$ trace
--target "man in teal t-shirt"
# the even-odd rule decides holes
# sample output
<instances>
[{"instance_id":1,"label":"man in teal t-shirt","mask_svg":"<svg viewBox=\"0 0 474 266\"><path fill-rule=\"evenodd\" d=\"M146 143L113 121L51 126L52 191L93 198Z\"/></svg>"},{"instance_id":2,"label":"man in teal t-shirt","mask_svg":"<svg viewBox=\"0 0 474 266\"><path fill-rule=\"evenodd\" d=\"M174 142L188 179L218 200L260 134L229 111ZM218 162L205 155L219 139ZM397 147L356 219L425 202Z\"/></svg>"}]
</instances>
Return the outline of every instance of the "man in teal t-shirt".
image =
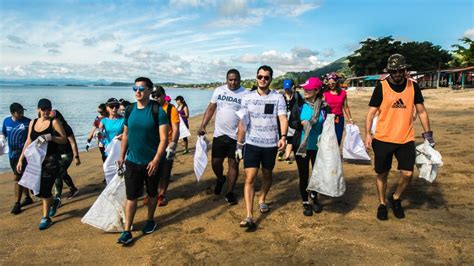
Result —
<instances>
[{"instance_id":1,"label":"man in teal t-shirt","mask_svg":"<svg viewBox=\"0 0 474 266\"><path fill-rule=\"evenodd\" d=\"M124 163L126 167L125 174L125 183L127 199L125 209L125 228L117 242L123 244L128 244L132 242L131 228L137 207L137 199L143 195L145 183L148 199L148 216L146 225L142 229L143 234L149 234L155 231L157 225L154 218L157 202L159 178L157 174L159 162L166 149L168 140L168 119L165 113L160 106L155 106L157 103L150 101L150 96L153 86L152 80L144 77L136 78L133 88L137 102L126 110L123 135L122 136L122 145L121 158L119 162L121 168ZM153 118L155 112L158 116Z\"/></svg>"}]
</instances>

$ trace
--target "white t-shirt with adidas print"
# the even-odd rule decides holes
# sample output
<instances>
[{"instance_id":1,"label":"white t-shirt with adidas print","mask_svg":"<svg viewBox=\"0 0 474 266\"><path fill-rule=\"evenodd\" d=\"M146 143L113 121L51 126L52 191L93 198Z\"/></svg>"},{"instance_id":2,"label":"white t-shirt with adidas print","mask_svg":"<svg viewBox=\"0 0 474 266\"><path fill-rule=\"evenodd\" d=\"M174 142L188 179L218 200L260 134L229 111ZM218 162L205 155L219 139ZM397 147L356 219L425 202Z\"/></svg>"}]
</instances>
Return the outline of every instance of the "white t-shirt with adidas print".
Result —
<instances>
[{"instance_id":1,"label":"white t-shirt with adidas print","mask_svg":"<svg viewBox=\"0 0 474 266\"><path fill-rule=\"evenodd\" d=\"M276 147L278 143L278 124L277 120L279 115L286 115L287 113L285 100L282 94L272 90L266 95L260 95L257 90L256 90L245 95L242 99L242 108L239 112L239 115L247 125L246 130L246 144L252 145L265 148L270 147Z\"/></svg>"},{"instance_id":2,"label":"white t-shirt with adidas print","mask_svg":"<svg viewBox=\"0 0 474 266\"><path fill-rule=\"evenodd\" d=\"M215 89L211 99L211 103L216 103L217 105L215 124L214 137L218 137L224 135L226 135L235 140L237 139L237 132L238 124L240 120L236 113L238 111L241 109L241 105L242 97L249 92L243 87L241 87L233 91L229 89L227 85L225 85Z\"/></svg>"}]
</instances>

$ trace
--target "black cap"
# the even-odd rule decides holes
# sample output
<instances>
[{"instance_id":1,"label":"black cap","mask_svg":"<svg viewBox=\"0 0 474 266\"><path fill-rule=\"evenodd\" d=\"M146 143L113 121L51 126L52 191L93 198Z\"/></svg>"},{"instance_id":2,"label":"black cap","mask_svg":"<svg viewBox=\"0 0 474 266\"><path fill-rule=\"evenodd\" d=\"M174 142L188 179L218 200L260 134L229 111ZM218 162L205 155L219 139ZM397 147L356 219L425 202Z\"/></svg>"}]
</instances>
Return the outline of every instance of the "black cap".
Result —
<instances>
[{"instance_id":1,"label":"black cap","mask_svg":"<svg viewBox=\"0 0 474 266\"><path fill-rule=\"evenodd\" d=\"M119 104L120 102L115 98L109 98L106 103L108 105L115 104Z\"/></svg>"},{"instance_id":2,"label":"black cap","mask_svg":"<svg viewBox=\"0 0 474 266\"><path fill-rule=\"evenodd\" d=\"M11 113L24 111L25 110L21 104L14 102L16 103L12 103L10 106L10 111Z\"/></svg>"},{"instance_id":3,"label":"black cap","mask_svg":"<svg viewBox=\"0 0 474 266\"><path fill-rule=\"evenodd\" d=\"M152 92L152 95L166 95L164 88L160 85L154 85Z\"/></svg>"},{"instance_id":4,"label":"black cap","mask_svg":"<svg viewBox=\"0 0 474 266\"><path fill-rule=\"evenodd\" d=\"M44 99L40 99L38 103L38 108L43 109L41 108L47 109L51 109L52 107L51 101L47 99L43 98Z\"/></svg>"}]
</instances>

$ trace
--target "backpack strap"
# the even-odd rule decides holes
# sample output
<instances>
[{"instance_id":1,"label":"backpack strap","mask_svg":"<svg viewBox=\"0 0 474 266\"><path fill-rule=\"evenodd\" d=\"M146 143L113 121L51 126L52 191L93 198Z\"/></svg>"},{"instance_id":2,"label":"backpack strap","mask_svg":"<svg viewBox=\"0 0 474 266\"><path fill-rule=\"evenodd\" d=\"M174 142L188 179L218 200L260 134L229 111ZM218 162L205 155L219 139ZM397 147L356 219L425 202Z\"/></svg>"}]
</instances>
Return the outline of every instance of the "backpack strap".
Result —
<instances>
[{"instance_id":1,"label":"backpack strap","mask_svg":"<svg viewBox=\"0 0 474 266\"><path fill-rule=\"evenodd\" d=\"M130 104L129 107L128 105L125 111L124 118L125 116L125 123L129 124L128 123L128 119L133 109L136 104L137 103L132 103L134 104Z\"/></svg>"},{"instance_id":2,"label":"backpack strap","mask_svg":"<svg viewBox=\"0 0 474 266\"><path fill-rule=\"evenodd\" d=\"M152 105L152 110L153 118L155 123L155 127L158 128L159 126L159 111L160 105L156 102L155 101L151 101Z\"/></svg>"},{"instance_id":3,"label":"backpack strap","mask_svg":"<svg viewBox=\"0 0 474 266\"><path fill-rule=\"evenodd\" d=\"M171 113L173 105L172 105L169 103L167 107L167 114L170 127L172 123L171 122Z\"/></svg>"}]
</instances>

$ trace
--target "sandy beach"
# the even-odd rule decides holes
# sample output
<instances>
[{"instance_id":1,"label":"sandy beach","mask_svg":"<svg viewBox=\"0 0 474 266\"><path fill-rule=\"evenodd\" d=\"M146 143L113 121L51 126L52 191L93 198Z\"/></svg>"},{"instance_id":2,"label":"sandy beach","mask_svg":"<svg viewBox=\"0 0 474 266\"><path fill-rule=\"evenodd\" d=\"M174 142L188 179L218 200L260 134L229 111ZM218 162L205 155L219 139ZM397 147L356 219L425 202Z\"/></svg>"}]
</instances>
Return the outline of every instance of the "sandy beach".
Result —
<instances>
[{"instance_id":1,"label":"sandy beach","mask_svg":"<svg viewBox=\"0 0 474 266\"><path fill-rule=\"evenodd\" d=\"M274 182L268 198L272 211L265 215L256 214L258 229L255 233L246 233L237 225L245 215L243 196L243 166L236 189L240 204L229 207L222 196L212 194L215 178L209 164L201 181L197 184L193 169L193 153L196 140L195 135L190 138L191 153L176 158L168 195L170 201L168 206L157 208L155 217L159 224L159 230L150 235L143 236L140 230L146 219L146 209L141 203L135 219L134 243L126 248L116 244L118 233L105 233L80 221L104 187L100 155L97 149L81 154L82 166L70 166L70 174L80 189L79 196L71 200L63 199L62 206L53 220L55 224L47 231L38 231L38 224L41 217L40 200L29 206L19 215L9 214L13 203L13 177L11 173L0 174L0 224L1 232L0 265L23 264L206 264L474 264L474 184L471 179L474 171L473 141L474 91L455 91L442 89L423 91L426 107L430 116L437 148L443 156L444 165L437 180L432 184L418 178L416 170L412 183L403 196L402 204L406 209L406 219L397 220L390 211L388 221L382 222L375 218L377 203L374 172L371 165L342 164L348 191L340 198L320 197L325 211L310 217L303 216L298 187L296 164L277 163L274 172ZM370 91L350 92L348 96L355 123L363 130ZM398 180L398 172L392 169L389 178L389 191L393 191ZM191 131L195 133L203 116L191 118ZM416 120L416 143L421 143L421 126ZM208 131L211 138L213 126L209 125Z\"/></svg>"}]
</instances>

